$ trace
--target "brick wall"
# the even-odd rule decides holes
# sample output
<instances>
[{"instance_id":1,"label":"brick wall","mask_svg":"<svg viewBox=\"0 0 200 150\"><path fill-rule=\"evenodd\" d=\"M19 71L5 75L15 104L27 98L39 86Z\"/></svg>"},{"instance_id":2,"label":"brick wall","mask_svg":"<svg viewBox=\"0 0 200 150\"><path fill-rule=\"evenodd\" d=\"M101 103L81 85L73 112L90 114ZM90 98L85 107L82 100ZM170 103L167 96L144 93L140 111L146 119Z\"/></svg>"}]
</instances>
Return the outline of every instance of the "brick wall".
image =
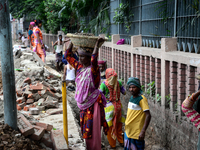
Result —
<instances>
[{"instance_id":1,"label":"brick wall","mask_svg":"<svg viewBox=\"0 0 200 150\"><path fill-rule=\"evenodd\" d=\"M190 94L196 91L198 86L198 82L195 78L195 75L200 72L199 65L200 67L200 61L199 63L200 56L197 54L186 53L182 52L178 52L176 46L177 40L174 38L170 39L162 39L161 45L161 49L143 47L140 45L134 46L133 44L129 45L116 45L116 36L114 42L107 42L101 47L100 52L100 56L108 61L108 66L114 66L114 68L118 74L118 79L123 79L124 84L130 76L134 76L139 78L147 93L147 84L148 84L154 81L156 89L155 92L156 95L161 96L161 99L157 100L155 95L149 94L151 95L147 96L150 109L152 115L152 119L148 131L156 140L164 146L166 146L170 149L175 150L192 150L197 149L196 147L198 136L198 130L194 127L183 113L182 114L181 105L184 99ZM124 108L126 112L130 94L127 94L122 102ZM134 41L134 37L132 37L132 43Z\"/></svg>"}]
</instances>

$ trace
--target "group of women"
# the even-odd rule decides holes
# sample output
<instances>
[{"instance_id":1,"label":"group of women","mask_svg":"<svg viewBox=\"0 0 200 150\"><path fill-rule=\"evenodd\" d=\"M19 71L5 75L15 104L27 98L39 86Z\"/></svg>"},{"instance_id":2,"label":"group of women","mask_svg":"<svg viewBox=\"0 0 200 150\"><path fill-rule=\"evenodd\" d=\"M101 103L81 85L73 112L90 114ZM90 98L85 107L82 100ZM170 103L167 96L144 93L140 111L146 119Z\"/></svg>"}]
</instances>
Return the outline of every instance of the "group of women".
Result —
<instances>
[{"instance_id":1,"label":"group of women","mask_svg":"<svg viewBox=\"0 0 200 150\"><path fill-rule=\"evenodd\" d=\"M76 83L76 88L75 99L80 110L80 122L82 135L86 142L87 150L101 150L101 126L103 126L103 130L106 135L110 145L109 149L116 149L116 140L118 140L120 146L124 147L124 140L122 130L122 125L125 121L125 118L120 97L120 93L125 95L126 92L122 84L117 78L117 74L114 69L110 68L106 69L106 61L98 61L98 57L99 43L103 42L105 38L99 37L96 43L95 48L78 47L77 51L79 56L79 62L72 56L72 51L73 45L71 41L65 53L65 57L67 61L76 71L76 77L75 81ZM139 85L139 90L138 95L141 89ZM100 79L106 79L103 81ZM128 149L132 149L131 147Z\"/></svg>"},{"instance_id":2,"label":"group of women","mask_svg":"<svg viewBox=\"0 0 200 150\"><path fill-rule=\"evenodd\" d=\"M34 22L30 22L28 34L28 37L31 49L35 52L36 52L38 56L42 59L43 62L45 62L46 53L45 51L45 47L43 43L43 39L42 32L40 28L42 27L42 21L40 20L35 20Z\"/></svg>"}]
</instances>

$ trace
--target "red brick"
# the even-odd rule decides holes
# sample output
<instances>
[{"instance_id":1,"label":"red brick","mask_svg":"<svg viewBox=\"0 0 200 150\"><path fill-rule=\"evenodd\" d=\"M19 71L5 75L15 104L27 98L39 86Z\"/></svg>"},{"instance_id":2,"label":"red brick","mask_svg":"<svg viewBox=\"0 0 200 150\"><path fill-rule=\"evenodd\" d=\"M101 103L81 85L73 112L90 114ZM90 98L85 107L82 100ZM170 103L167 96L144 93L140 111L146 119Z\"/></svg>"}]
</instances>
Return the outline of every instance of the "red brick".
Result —
<instances>
[{"instance_id":1,"label":"red brick","mask_svg":"<svg viewBox=\"0 0 200 150\"><path fill-rule=\"evenodd\" d=\"M18 100L16 100L17 105L18 104L21 104L22 102L22 100L20 99Z\"/></svg>"},{"instance_id":2,"label":"red brick","mask_svg":"<svg viewBox=\"0 0 200 150\"><path fill-rule=\"evenodd\" d=\"M30 123L24 116L24 114L23 116L22 114L18 116L18 127L20 131L22 134L22 135L26 136L25 137L34 133L34 128Z\"/></svg>"},{"instance_id":3,"label":"red brick","mask_svg":"<svg viewBox=\"0 0 200 150\"><path fill-rule=\"evenodd\" d=\"M28 104L33 104L34 103L34 99L29 99L25 102Z\"/></svg>"},{"instance_id":4,"label":"red brick","mask_svg":"<svg viewBox=\"0 0 200 150\"><path fill-rule=\"evenodd\" d=\"M179 93L183 93L181 94L186 93L186 88L180 88L178 89Z\"/></svg>"},{"instance_id":5,"label":"red brick","mask_svg":"<svg viewBox=\"0 0 200 150\"><path fill-rule=\"evenodd\" d=\"M24 102L20 104L17 105L21 107L22 110L26 105L26 103Z\"/></svg>"},{"instance_id":6,"label":"red brick","mask_svg":"<svg viewBox=\"0 0 200 150\"><path fill-rule=\"evenodd\" d=\"M31 106L27 105L25 106L24 106L23 110L25 111L29 111L29 107Z\"/></svg>"},{"instance_id":7,"label":"red brick","mask_svg":"<svg viewBox=\"0 0 200 150\"><path fill-rule=\"evenodd\" d=\"M60 149L64 150L68 150L68 146L66 142L65 138L62 131L58 130L52 130L51 133L51 139L53 143L53 144L55 150L60 150Z\"/></svg>"},{"instance_id":8,"label":"red brick","mask_svg":"<svg viewBox=\"0 0 200 150\"><path fill-rule=\"evenodd\" d=\"M32 84L31 83L31 79L30 78L26 78L24 81L24 83Z\"/></svg>"},{"instance_id":9,"label":"red brick","mask_svg":"<svg viewBox=\"0 0 200 150\"><path fill-rule=\"evenodd\" d=\"M45 129L38 126L33 125L34 129L34 133L29 137L33 140L37 140L36 141L40 140L43 136L45 132Z\"/></svg>"},{"instance_id":10,"label":"red brick","mask_svg":"<svg viewBox=\"0 0 200 150\"><path fill-rule=\"evenodd\" d=\"M39 84L35 85L30 85L30 90L43 90L44 89L42 84Z\"/></svg>"},{"instance_id":11,"label":"red brick","mask_svg":"<svg viewBox=\"0 0 200 150\"><path fill-rule=\"evenodd\" d=\"M21 110L22 109L18 104L17 106L17 110Z\"/></svg>"},{"instance_id":12,"label":"red brick","mask_svg":"<svg viewBox=\"0 0 200 150\"><path fill-rule=\"evenodd\" d=\"M51 131L53 128L53 126L45 123L37 122L30 122L33 124L40 127L45 129L47 131Z\"/></svg>"},{"instance_id":13,"label":"red brick","mask_svg":"<svg viewBox=\"0 0 200 150\"><path fill-rule=\"evenodd\" d=\"M23 94L21 90L17 90L16 93L18 97L22 97L22 93Z\"/></svg>"},{"instance_id":14,"label":"red brick","mask_svg":"<svg viewBox=\"0 0 200 150\"><path fill-rule=\"evenodd\" d=\"M189 85L194 85L195 83L195 79L193 78L189 78L188 81Z\"/></svg>"},{"instance_id":15,"label":"red brick","mask_svg":"<svg viewBox=\"0 0 200 150\"><path fill-rule=\"evenodd\" d=\"M28 97L28 99L32 99L33 98L33 94L29 94Z\"/></svg>"}]
</instances>

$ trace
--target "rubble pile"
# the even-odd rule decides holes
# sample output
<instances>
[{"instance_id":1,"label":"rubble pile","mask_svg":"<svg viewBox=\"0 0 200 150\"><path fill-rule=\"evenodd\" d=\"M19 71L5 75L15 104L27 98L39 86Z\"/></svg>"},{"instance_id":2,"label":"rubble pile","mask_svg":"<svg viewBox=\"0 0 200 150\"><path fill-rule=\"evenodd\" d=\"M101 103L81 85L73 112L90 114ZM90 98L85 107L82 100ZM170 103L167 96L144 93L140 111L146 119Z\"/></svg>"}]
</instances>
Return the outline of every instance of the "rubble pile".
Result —
<instances>
[{"instance_id":1,"label":"rubble pile","mask_svg":"<svg viewBox=\"0 0 200 150\"><path fill-rule=\"evenodd\" d=\"M15 54L15 65L16 87L17 101L16 99L17 107L18 111L24 111L28 112L32 115L38 115L41 111L45 111L47 109L54 108L58 108L59 106L59 102L62 102L61 85L61 79L53 75L46 71L43 65L39 59L36 57L39 57L30 51L17 51Z\"/></svg>"},{"instance_id":2,"label":"rubble pile","mask_svg":"<svg viewBox=\"0 0 200 150\"><path fill-rule=\"evenodd\" d=\"M56 83L59 81L55 80L49 80L50 84L45 81L43 81L41 82L36 80L32 81L35 78L30 79L28 76L18 87L16 91L17 95L17 101L16 99L17 107L17 108L20 112L20 110L29 111L30 114L34 115L38 115L41 111L45 111L47 109L54 108L58 108L59 106L59 102L62 102L62 96L60 88L55 88L51 85L54 84L54 85L59 83Z\"/></svg>"},{"instance_id":3,"label":"rubble pile","mask_svg":"<svg viewBox=\"0 0 200 150\"><path fill-rule=\"evenodd\" d=\"M27 138L20 133L20 132L13 130L10 126L2 124L0 126L0 149L3 150L3 149L16 150L22 149L29 150L46 150L36 141L32 141L31 139Z\"/></svg>"},{"instance_id":4,"label":"rubble pile","mask_svg":"<svg viewBox=\"0 0 200 150\"><path fill-rule=\"evenodd\" d=\"M67 148L67 143L63 134L63 117L62 102L61 79L59 73L55 72L55 56L47 53L46 62L46 66L36 54L29 50L25 50L23 51L17 50L14 55L15 80L16 94L16 102L18 113L18 126L19 132L16 131L16 135L19 139L23 138L22 142L21 142L24 147L15 147L12 149L41 149L41 145L45 149L68 149L69 148L76 149L85 149L83 142L80 138L72 112L72 111L68 104L68 114L69 138L69 147ZM3 90L0 91L0 121L4 122L3 121ZM0 149L11 149L12 147L9 142L5 142L1 145L2 140L0 138ZM13 138L11 143L15 143L14 138ZM10 147L4 147L9 145ZM12 136L12 133L9 134ZM34 148L34 144L36 145ZM1 124L0 129L1 131Z\"/></svg>"}]
</instances>

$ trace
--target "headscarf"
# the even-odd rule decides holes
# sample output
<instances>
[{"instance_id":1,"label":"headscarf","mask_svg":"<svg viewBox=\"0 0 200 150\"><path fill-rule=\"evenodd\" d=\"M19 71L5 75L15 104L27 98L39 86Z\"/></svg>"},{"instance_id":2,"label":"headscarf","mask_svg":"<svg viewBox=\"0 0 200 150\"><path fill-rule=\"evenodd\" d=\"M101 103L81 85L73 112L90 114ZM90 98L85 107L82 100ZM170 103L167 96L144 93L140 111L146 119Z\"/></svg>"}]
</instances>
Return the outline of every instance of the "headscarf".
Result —
<instances>
[{"instance_id":1,"label":"headscarf","mask_svg":"<svg viewBox=\"0 0 200 150\"><path fill-rule=\"evenodd\" d=\"M108 99L112 102L113 101L118 101L120 98L120 90L119 83L117 79L117 74L114 69L110 68L109 67L106 71L105 76L106 74L106 79L105 83L109 90L110 95L110 99Z\"/></svg>"},{"instance_id":2,"label":"headscarf","mask_svg":"<svg viewBox=\"0 0 200 150\"><path fill-rule=\"evenodd\" d=\"M107 66L106 68L106 63L108 62L101 60L99 60L98 63L98 65L103 65L105 70L106 70Z\"/></svg>"},{"instance_id":3,"label":"headscarf","mask_svg":"<svg viewBox=\"0 0 200 150\"><path fill-rule=\"evenodd\" d=\"M81 47L79 47L78 50L78 54L81 55L91 56L93 52L93 48Z\"/></svg>"},{"instance_id":4,"label":"headscarf","mask_svg":"<svg viewBox=\"0 0 200 150\"><path fill-rule=\"evenodd\" d=\"M129 101L130 102L134 103L135 104L139 105L139 102L144 98L141 96L143 92L141 89L141 87L140 80L138 78L134 77L130 77L128 80L127 84L128 88L132 85L134 85L140 89L140 92L138 97L133 98L133 97L132 95Z\"/></svg>"},{"instance_id":5,"label":"headscarf","mask_svg":"<svg viewBox=\"0 0 200 150\"><path fill-rule=\"evenodd\" d=\"M143 94L143 90L142 92L141 87L140 80L136 77L130 77L128 80L127 84L128 88L132 85L134 85L140 89L140 94Z\"/></svg>"},{"instance_id":6,"label":"headscarf","mask_svg":"<svg viewBox=\"0 0 200 150\"><path fill-rule=\"evenodd\" d=\"M35 22L30 22L30 25L35 26Z\"/></svg>"}]
</instances>

